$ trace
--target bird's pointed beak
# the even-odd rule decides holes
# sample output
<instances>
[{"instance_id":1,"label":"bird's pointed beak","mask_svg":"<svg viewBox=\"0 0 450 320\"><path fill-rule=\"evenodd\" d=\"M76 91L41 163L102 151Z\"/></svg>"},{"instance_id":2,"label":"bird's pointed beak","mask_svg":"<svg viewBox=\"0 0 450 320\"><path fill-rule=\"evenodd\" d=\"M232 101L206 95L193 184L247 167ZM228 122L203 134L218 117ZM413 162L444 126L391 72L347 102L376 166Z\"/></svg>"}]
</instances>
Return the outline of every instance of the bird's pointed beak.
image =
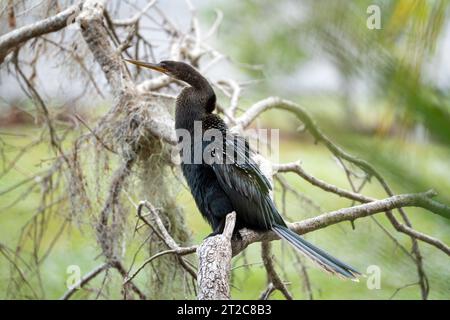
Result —
<instances>
[{"instance_id":1,"label":"bird's pointed beak","mask_svg":"<svg viewBox=\"0 0 450 320\"><path fill-rule=\"evenodd\" d=\"M125 60L125 61L141 67L148 68L159 72L166 73L168 70L164 68L158 64L155 64L142 61L127 59L122 59Z\"/></svg>"}]
</instances>

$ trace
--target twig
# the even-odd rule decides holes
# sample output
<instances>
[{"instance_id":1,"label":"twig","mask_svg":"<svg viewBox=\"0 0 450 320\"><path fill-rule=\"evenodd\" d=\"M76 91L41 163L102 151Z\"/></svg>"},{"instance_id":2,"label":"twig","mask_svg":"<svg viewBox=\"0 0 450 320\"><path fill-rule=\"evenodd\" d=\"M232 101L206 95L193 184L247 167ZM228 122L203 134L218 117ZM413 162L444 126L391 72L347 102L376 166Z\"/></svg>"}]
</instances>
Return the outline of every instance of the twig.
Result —
<instances>
[{"instance_id":1,"label":"twig","mask_svg":"<svg viewBox=\"0 0 450 320\"><path fill-rule=\"evenodd\" d=\"M268 278L268 282L272 284L275 289L280 291L284 295L287 300L294 300L291 294L288 290L286 286L283 282L280 277L277 273L273 264L273 258L271 252L270 243L266 241L262 241L261 246L261 253L263 261L267 274Z\"/></svg>"},{"instance_id":2,"label":"twig","mask_svg":"<svg viewBox=\"0 0 450 320\"><path fill-rule=\"evenodd\" d=\"M156 0L153 0L148 2L146 6L140 11L136 13L133 17L127 19L119 20L113 20L113 24L117 26L124 27L128 27L128 26L136 24L140 20L143 15L147 13L150 8L156 3Z\"/></svg>"},{"instance_id":3,"label":"twig","mask_svg":"<svg viewBox=\"0 0 450 320\"><path fill-rule=\"evenodd\" d=\"M83 277L73 286L61 296L60 300L67 300L80 288L81 288L93 279L99 274L103 271L109 268L111 266L107 263L104 263L99 266L95 268Z\"/></svg>"},{"instance_id":4,"label":"twig","mask_svg":"<svg viewBox=\"0 0 450 320\"><path fill-rule=\"evenodd\" d=\"M394 292L389 298L389 300L392 300L398 293L399 292L404 289L412 286L414 286L420 284L416 282L416 283L407 284L401 287L397 288Z\"/></svg>"},{"instance_id":5,"label":"twig","mask_svg":"<svg viewBox=\"0 0 450 320\"><path fill-rule=\"evenodd\" d=\"M141 300L147 300L147 298L145 294L130 280L125 284L124 285L130 286L133 291L138 295ZM111 263L114 267L121 275L124 279L127 277L127 274L126 270L123 266L119 261L115 261Z\"/></svg>"},{"instance_id":6,"label":"twig","mask_svg":"<svg viewBox=\"0 0 450 320\"><path fill-rule=\"evenodd\" d=\"M152 256L144 261L140 267L138 267L136 271L130 276L125 279L124 283L126 283L135 278L139 272L143 270L144 267L155 259L162 256L169 254L184 255L195 253L197 246L193 246L191 247L181 247L177 249L171 249L163 251L160 252Z\"/></svg>"},{"instance_id":7,"label":"twig","mask_svg":"<svg viewBox=\"0 0 450 320\"><path fill-rule=\"evenodd\" d=\"M153 225L142 216L141 212L143 207L147 208L151 217L151 221L157 226L159 236L169 248L171 250L179 251L183 251L183 250L170 235L165 227L153 205L147 201L140 201L138 208L138 216L148 225ZM195 279L197 279L197 274L195 270L185 261L182 256L177 254L178 260L183 268ZM195 252L196 247L192 247L184 250L188 251L191 250L190 252L186 252L185 254Z\"/></svg>"},{"instance_id":8,"label":"twig","mask_svg":"<svg viewBox=\"0 0 450 320\"><path fill-rule=\"evenodd\" d=\"M269 283L265 290L260 294L259 300L268 300L271 294L276 290L273 284L274 283Z\"/></svg>"}]
</instances>

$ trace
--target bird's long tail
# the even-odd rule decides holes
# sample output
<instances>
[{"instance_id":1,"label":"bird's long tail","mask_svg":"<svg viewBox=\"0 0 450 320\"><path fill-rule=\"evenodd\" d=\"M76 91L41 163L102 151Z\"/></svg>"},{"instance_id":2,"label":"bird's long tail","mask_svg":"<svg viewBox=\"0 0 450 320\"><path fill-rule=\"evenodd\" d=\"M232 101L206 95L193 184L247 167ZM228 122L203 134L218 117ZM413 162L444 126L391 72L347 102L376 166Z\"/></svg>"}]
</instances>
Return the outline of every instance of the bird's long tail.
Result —
<instances>
[{"instance_id":1,"label":"bird's long tail","mask_svg":"<svg viewBox=\"0 0 450 320\"><path fill-rule=\"evenodd\" d=\"M358 282L357 276L361 274L353 268L333 257L310 243L285 226L275 225L271 228L276 234L287 241L298 250L309 258L319 266L326 271L341 277L348 278Z\"/></svg>"}]
</instances>

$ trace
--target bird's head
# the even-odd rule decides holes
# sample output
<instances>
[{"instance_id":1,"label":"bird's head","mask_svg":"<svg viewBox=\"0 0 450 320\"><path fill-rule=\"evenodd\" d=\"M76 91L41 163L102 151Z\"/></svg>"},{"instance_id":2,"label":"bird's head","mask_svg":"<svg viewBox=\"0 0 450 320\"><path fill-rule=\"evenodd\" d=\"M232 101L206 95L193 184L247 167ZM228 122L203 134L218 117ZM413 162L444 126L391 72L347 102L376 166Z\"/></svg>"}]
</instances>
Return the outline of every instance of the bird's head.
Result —
<instances>
[{"instance_id":1,"label":"bird's head","mask_svg":"<svg viewBox=\"0 0 450 320\"><path fill-rule=\"evenodd\" d=\"M198 71L188 64L183 62L178 61L174 61L168 60L157 63L150 63L142 61L133 60L127 59L123 59L128 62L136 65L142 67L154 70L165 74L169 76L178 80L184 81L192 86L195 86L204 79L199 73Z\"/></svg>"},{"instance_id":2,"label":"bird's head","mask_svg":"<svg viewBox=\"0 0 450 320\"><path fill-rule=\"evenodd\" d=\"M175 79L180 80L188 84L196 90L185 90L184 94L189 93L189 97L184 99L191 99L203 101L205 112L211 112L214 110L216 102L216 97L214 91L206 78L201 75L195 68L188 64L183 62L166 60L158 63L150 63L142 61L123 59L126 61L141 67L148 68L165 74Z\"/></svg>"}]
</instances>

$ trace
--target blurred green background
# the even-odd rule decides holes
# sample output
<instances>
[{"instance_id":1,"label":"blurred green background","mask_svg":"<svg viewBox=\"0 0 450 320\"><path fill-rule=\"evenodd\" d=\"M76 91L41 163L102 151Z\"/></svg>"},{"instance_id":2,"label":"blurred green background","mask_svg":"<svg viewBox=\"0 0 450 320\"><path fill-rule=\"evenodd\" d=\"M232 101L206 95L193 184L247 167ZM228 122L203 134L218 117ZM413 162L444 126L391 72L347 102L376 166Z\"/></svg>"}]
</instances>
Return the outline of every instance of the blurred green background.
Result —
<instances>
[{"instance_id":1,"label":"blurred green background","mask_svg":"<svg viewBox=\"0 0 450 320\"><path fill-rule=\"evenodd\" d=\"M372 163L386 179L396 193L422 192L432 188L439 192L438 200L450 205L450 60L444 56L450 46L449 1L323 1L264 0L260 1L221 1L217 3L200 2L202 24L209 25L214 19L213 9L220 9L225 15L218 37L212 40L233 62L231 68L215 70L216 75L227 72L244 80L259 80L245 87L239 108L244 109L258 99L274 95L285 97L301 104L317 121L320 128L338 144L353 154ZM409 250L411 246L409 238L395 232L382 213L374 217L355 221L355 230L348 222L305 235L307 239L365 273L370 265L379 266L381 273L381 289L369 289L364 278L358 283L339 280L315 268L309 261L303 260L311 281L313 299L420 299L416 268L410 258L383 232L378 223L391 233ZM18 298L33 297L32 290L24 288L22 297L7 296L9 286L14 285L10 275L8 248L14 248L24 224L34 218L33 214L40 199L40 189L32 190L25 201L14 202L27 189L23 187L3 195L5 190L45 167L52 156L48 145L38 144L20 158L13 170L0 178L0 298ZM42 263L41 273L32 276L30 284L46 298L57 298L66 291L67 266L80 265L82 275L101 263L90 220L86 217L63 230L51 253ZM308 134L297 130L301 124L290 115L277 111L270 111L257 122L259 127L280 129L280 162L301 160L306 171L323 180L344 188L349 188L345 174L324 146L315 144ZM296 221L328 211L352 205L350 201L326 193L289 173L287 178L301 194L314 202L302 201L287 193L286 217L290 221ZM256 299L266 286L265 270L261 262L259 245L254 244L234 260L232 297L236 299ZM450 299L450 266L448 256L427 244L420 243L430 287L430 299ZM30 124L13 124L3 121L0 128L0 170L5 170L7 165L18 153L19 148L29 143L41 130ZM277 241L274 246L277 267L296 298L308 299L299 265L291 249ZM421 209L407 209L413 225L418 230L450 244L450 221ZM181 187L177 201L184 205L188 223L193 231L194 242L198 243L210 232L209 227L201 218L189 193ZM49 247L65 220L53 219L42 241L42 251ZM368 6L375 3L380 9L381 29L367 29ZM120 298L120 277L112 271L108 297ZM363 193L379 199L387 196L374 181L364 188ZM135 280L144 289L150 267ZM102 285L103 276L99 276L88 286L95 289ZM92 291L80 290L74 298L92 297ZM281 193L278 184L275 199L281 208ZM126 262L131 263L133 250L129 249ZM137 257L137 266L147 257L143 254ZM96 167L86 163L87 173ZM219 96L220 101L227 105L225 97ZM278 292L271 298L282 298ZM130 219L131 228L136 220ZM66 130L62 123L59 130Z\"/></svg>"}]
</instances>

